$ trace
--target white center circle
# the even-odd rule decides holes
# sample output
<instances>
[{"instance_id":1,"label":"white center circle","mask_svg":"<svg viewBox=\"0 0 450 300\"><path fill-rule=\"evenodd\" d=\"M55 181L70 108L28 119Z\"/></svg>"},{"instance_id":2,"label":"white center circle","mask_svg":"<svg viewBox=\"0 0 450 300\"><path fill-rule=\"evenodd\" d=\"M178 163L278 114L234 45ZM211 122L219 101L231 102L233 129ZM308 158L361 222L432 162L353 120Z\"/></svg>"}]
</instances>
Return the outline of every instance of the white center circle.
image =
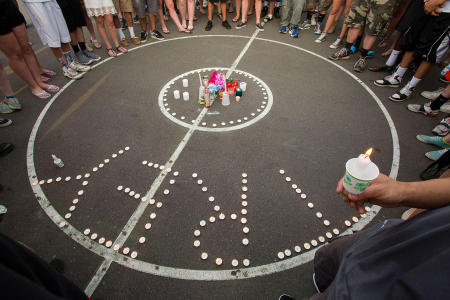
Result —
<instances>
[{"instance_id":1,"label":"white center circle","mask_svg":"<svg viewBox=\"0 0 450 300\"><path fill-rule=\"evenodd\" d=\"M253 124L265 117L272 107L273 103L273 95L268 85L259 78L247 72L236 69L233 73L243 78L254 85L258 88L256 99L246 99L243 101L252 101L254 108L244 117L237 117L227 116L226 122L203 122L196 115L196 120L191 120L184 115L183 112L174 111L170 103L183 102L182 96L180 99L174 99L173 93L175 84L181 82L189 76L196 78L196 74L209 73L216 71L226 72L230 68L216 67L198 69L186 72L177 76L164 85L159 94L158 102L161 112L169 119L177 124L190 129L196 125L196 130L202 131L215 132L233 131L244 128ZM192 111L198 108L198 94L189 96L189 102L192 103ZM222 105L216 100L209 110L213 114L214 107ZM195 80L190 80L190 83L198 87L200 83ZM181 95L183 91L179 91Z\"/></svg>"}]
</instances>

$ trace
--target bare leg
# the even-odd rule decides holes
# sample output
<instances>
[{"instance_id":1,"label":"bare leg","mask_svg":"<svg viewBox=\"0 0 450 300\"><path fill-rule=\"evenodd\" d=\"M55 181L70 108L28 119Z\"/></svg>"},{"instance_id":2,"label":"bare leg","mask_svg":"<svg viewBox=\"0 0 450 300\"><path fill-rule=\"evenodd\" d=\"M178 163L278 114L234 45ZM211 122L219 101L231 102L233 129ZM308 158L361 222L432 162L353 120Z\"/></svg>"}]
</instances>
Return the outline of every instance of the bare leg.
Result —
<instances>
[{"instance_id":1,"label":"bare leg","mask_svg":"<svg viewBox=\"0 0 450 300\"><path fill-rule=\"evenodd\" d=\"M349 13L351 6L352 0L346 0L345 4L344 19L346 19ZM348 28L344 22L344 24L341 31L340 38L341 36L342 40L347 32ZM357 33L352 42L354 42L356 39L358 35L358 33ZM347 36L347 40L348 42L348 38ZM349 35L350 33L350 32L348 33ZM359 29L358 30L359 32Z\"/></svg>"},{"instance_id":2,"label":"bare leg","mask_svg":"<svg viewBox=\"0 0 450 300\"><path fill-rule=\"evenodd\" d=\"M170 33L170 32L167 27L165 23L162 0L158 0L158 18L162 28L163 33Z\"/></svg>"},{"instance_id":3,"label":"bare leg","mask_svg":"<svg viewBox=\"0 0 450 300\"><path fill-rule=\"evenodd\" d=\"M147 22L146 18L139 18L139 20L140 26L142 31L147 32Z\"/></svg>"},{"instance_id":4,"label":"bare leg","mask_svg":"<svg viewBox=\"0 0 450 300\"><path fill-rule=\"evenodd\" d=\"M148 15L149 19L150 27L150 31L153 32L156 28L156 16L152 14L149 13Z\"/></svg>"},{"instance_id":5,"label":"bare leg","mask_svg":"<svg viewBox=\"0 0 450 300\"><path fill-rule=\"evenodd\" d=\"M14 96L14 93L9 80L5 72L4 71L3 67L0 62L0 91L6 96Z\"/></svg>"},{"instance_id":6,"label":"bare leg","mask_svg":"<svg viewBox=\"0 0 450 300\"><path fill-rule=\"evenodd\" d=\"M98 17L94 17L96 22L97 28L97 30L101 38L105 44L107 48L108 49L112 48L111 44L110 43L106 32L104 20L104 16L96 16Z\"/></svg>"},{"instance_id":7,"label":"bare leg","mask_svg":"<svg viewBox=\"0 0 450 300\"><path fill-rule=\"evenodd\" d=\"M113 19L113 15L109 14L103 16L110 35L114 45L117 48L121 48L119 43L117 33ZM119 21L119 25L120 27L120 23ZM124 49L126 48L121 47Z\"/></svg>"},{"instance_id":8,"label":"bare leg","mask_svg":"<svg viewBox=\"0 0 450 300\"><path fill-rule=\"evenodd\" d=\"M414 61L414 52L410 51L406 51L400 63L400 67L404 68L408 68L410 64Z\"/></svg>"},{"instance_id":9,"label":"bare leg","mask_svg":"<svg viewBox=\"0 0 450 300\"><path fill-rule=\"evenodd\" d=\"M322 32L328 32L333 23L336 19L336 17L343 3L343 0L334 0L332 6L332 8L327 20L324 31Z\"/></svg>"},{"instance_id":10,"label":"bare leg","mask_svg":"<svg viewBox=\"0 0 450 300\"><path fill-rule=\"evenodd\" d=\"M174 8L174 4L173 0L164 0L166 6L172 19L180 32L186 32L187 30L182 26L180 22L177 14ZM208 2L208 6L209 4L211 2Z\"/></svg>"},{"instance_id":11,"label":"bare leg","mask_svg":"<svg viewBox=\"0 0 450 300\"><path fill-rule=\"evenodd\" d=\"M363 49L364 49L368 50L372 48L376 41L376 38L378 38L374 35L370 35L366 34L363 43Z\"/></svg>"},{"instance_id":12,"label":"bare leg","mask_svg":"<svg viewBox=\"0 0 450 300\"><path fill-rule=\"evenodd\" d=\"M241 18L241 22L243 23L247 22L248 10L249 0L241 0L242 10Z\"/></svg>"},{"instance_id":13,"label":"bare leg","mask_svg":"<svg viewBox=\"0 0 450 300\"><path fill-rule=\"evenodd\" d=\"M214 4L208 1L208 20L211 21L212 21L213 17Z\"/></svg>"},{"instance_id":14,"label":"bare leg","mask_svg":"<svg viewBox=\"0 0 450 300\"><path fill-rule=\"evenodd\" d=\"M177 0L177 3L178 9L180 13L182 27L187 28L186 21L186 0Z\"/></svg>"},{"instance_id":15,"label":"bare leg","mask_svg":"<svg viewBox=\"0 0 450 300\"><path fill-rule=\"evenodd\" d=\"M90 40L95 48L99 49L101 48L101 44L98 43L94 28L92 22L85 9L83 9L83 12L84 16L87 26L90 36ZM90 49L91 52L94 49Z\"/></svg>"},{"instance_id":16,"label":"bare leg","mask_svg":"<svg viewBox=\"0 0 450 300\"><path fill-rule=\"evenodd\" d=\"M188 29L191 30L194 28L193 24L194 20L195 10L195 0L187 0L187 6L188 12L189 24Z\"/></svg>"},{"instance_id":17,"label":"bare leg","mask_svg":"<svg viewBox=\"0 0 450 300\"><path fill-rule=\"evenodd\" d=\"M253 12L253 11L255 0L249 0L249 5L248 14L252 14Z\"/></svg>"},{"instance_id":18,"label":"bare leg","mask_svg":"<svg viewBox=\"0 0 450 300\"><path fill-rule=\"evenodd\" d=\"M219 2L219 3L221 10L221 15L222 21L226 21L227 15L226 2Z\"/></svg>"},{"instance_id":19,"label":"bare leg","mask_svg":"<svg viewBox=\"0 0 450 300\"><path fill-rule=\"evenodd\" d=\"M260 24L261 22L260 18L261 16L262 4L262 0L254 0L255 2L256 19L256 24Z\"/></svg>"},{"instance_id":20,"label":"bare leg","mask_svg":"<svg viewBox=\"0 0 450 300\"><path fill-rule=\"evenodd\" d=\"M236 6L236 14L235 19L234 17L232 21L235 22L239 21L241 14L240 16L241 10L241 4L242 0L235 0Z\"/></svg>"},{"instance_id":21,"label":"bare leg","mask_svg":"<svg viewBox=\"0 0 450 300\"><path fill-rule=\"evenodd\" d=\"M235 12L234 11L233 9L235 0L231 0L230 3L228 12L231 13Z\"/></svg>"}]
</instances>

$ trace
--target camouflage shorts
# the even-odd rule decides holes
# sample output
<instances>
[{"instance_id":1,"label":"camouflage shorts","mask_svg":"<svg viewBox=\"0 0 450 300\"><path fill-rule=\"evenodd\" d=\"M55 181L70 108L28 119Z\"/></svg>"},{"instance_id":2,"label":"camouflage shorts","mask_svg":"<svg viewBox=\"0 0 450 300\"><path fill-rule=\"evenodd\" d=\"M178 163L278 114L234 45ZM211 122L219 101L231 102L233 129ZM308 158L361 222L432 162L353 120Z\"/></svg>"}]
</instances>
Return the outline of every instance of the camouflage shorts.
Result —
<instances>
[{"instance_id":1,"label":"camouflage shorts","mask_svg":"<svg viewBox=\"0 0 450 300\"><path fill-rule=\"evenodd\" d=\"M313 11L317 8L318 11L327 11L329 8L331 4L331 0L306 0L306 11Z\"/></svg>"},{"instance_id":2,"label":"camouflage shorts","mask_svg":"<svg viewBox=\"0 0 450 300\"><path fill-rule=\"evenodd\" d=\"M353 0L349 13L345 21L346 26L353 28L362 28L365 24L365 30L367 34L373 35L377 35L381 32L392 15L393 9L396 3L396 0Z\"/></svg>"}]
</instances>

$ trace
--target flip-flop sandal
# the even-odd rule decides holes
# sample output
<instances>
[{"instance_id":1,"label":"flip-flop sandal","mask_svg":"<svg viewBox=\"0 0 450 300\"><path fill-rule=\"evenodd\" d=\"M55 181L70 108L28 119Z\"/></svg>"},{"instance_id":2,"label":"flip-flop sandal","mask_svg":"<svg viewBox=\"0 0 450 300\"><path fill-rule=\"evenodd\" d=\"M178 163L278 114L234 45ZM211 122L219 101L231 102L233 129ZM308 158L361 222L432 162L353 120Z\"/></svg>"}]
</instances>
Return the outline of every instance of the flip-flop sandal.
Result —
<instances>
[{"instance_id":1,"label":"flip-flop sandal","mask_svg":"<svg viewBox=\"0 0 450 300\"><path fill-rule=\"evenodd\" d=\"M232 19L233 20L231 21L235 23L239 21L240 17L241 16L237 17L236 17Z\"/></svg>"},{"instance_id":2,"label":"flip-flop sandal","mask_svg":"<svg viewBox=\"0 0 450 300\"><path fill-rule=\"evenodd\" d=\"M121 46L117 46L119 47L116 47L116 50L124 54L129 52L128 51L126 48L125 48Z\"/></svg>"},{"instance_id":3,"label":"flip-flop sandal","mask_svg":"<svg viewBox=\"0 0 450 300\"><path fill-rule=\"evenodd\" d=\"M58 86L54 85L49 85L49 87L45 89L49 92L58 92L60 88Z\"/></svg>"},{"instance_id":4,"label":"flip-flop sandal","mask_svg":"<svg viewBox=\"0 0 450 300\"><path fill-rule=\"evenodd\" d=\"M162 30L164 34L170 34L170 30L167 29L163 30L165 29Z\"/></svg>"},{"instance_id":5,"label":"flip-flop sandal","mask_svg":"<svg viewBox=\"0 0 450 300\"><path fill-rule=\"evenodd\" d=\"M87 50L90 52L94 51L94 49L87 44L85 45Z\"/></svg>"},{"instance_id":6,"label":"flip-flop sandal","mask_svg":"<svg viewBox=\"0 0 450 300\"><path fill-rule=\"evenodd\" d=\"M50 78L56 77L57 73L55 71L49 70L45 70L42 74L41 72L41 76L44 76Z\"/></svg>"},{"instance_id":7,"label":"flip-flop sandal","mask_svg":"<svg viewBox=\"0 0 450 300\"><path fill-rule=\"evenodd\" d=\"M96 49L98 49L102 48L102 45L96 40L91 40L91 42Z\"/></svg>"},{"instance_id":8,"label":"flip-flop sandal","mask_svg":"<svg viewBox=\"0 0 450 300\"><path fill-rule=\"evenodd\" d=\"M190 31L191 34L193 32L194 28L195 27L189 27L186 29Z\"/></svg>"},{"instance_id":9,"label":"flip-flop sandal","mask_svg":"<svg viewBox=\"0 0 450 300\"><path fill-rule=\"evenodd\" d=\"M41 75L41 80L43 83L47 83L51 81L52 78Z\"/></svg>"},{"instance_id":10,"label":"flip-flop sandal","mask_svg":"<svg viewBox=\"0 0 450 300\"><path fill-rule=\"evenodd\" d=\"M113 50L115 49L109 48L105 49L107 50L107 53L109 57L116 57L117 55L117 53Z\"/></svg>"},{"instance_id":11,"label":"flip-flop sandal","mask_svg":"<svg viewBox=\"0 0 450 300\"><path fill-rule=\"evenodd\" d=\"M51 95L51 94L43 90L42 92L36 93L32 92L33 94L34 95L40 99L47 99L52 96Z\"/></svg>"}]
</instances>

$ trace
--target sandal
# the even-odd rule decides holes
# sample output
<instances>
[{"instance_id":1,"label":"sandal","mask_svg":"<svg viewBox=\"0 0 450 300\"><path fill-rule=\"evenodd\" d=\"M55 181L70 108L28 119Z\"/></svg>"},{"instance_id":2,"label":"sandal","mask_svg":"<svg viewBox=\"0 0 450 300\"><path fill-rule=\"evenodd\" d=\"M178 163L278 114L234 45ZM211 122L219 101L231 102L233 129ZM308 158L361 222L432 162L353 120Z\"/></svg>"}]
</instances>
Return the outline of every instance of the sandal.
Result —
<instances>
[{"instance_id":1,"label":"sandal","mask_svg":"<svg viewBox=\"0 0 450 300\"><path fill-rule=\"evenodd\" d=\"M94 49L87 44L85 45L87 50L90 52L94 51Z\"/></svg>"},{"instance_id":2,"label":"sandal","mask_svg":"<svg viewBox=\"0 0 450 300\"><path fill-rule=\"evenodd\" d=\"M91 42L96 49L98 49L102 48L102 45L96 40L92 40L91 38Z\"/></svg>"},{"instance_id":3,"label":"sandal","mask_svg":"<svg viewBox=\"0 0 450 300\"><path fill-rule=\"evenodd\" d=\"M59 91L59 87L55 85L50 85L45 89L49 92L57 92Z\"/></svg>"},{"instance_id":4,"label":"sandal","mask_svg":"<svg viewBox=\"0 0 450 300\"><path fill-rule=\"evenodd\" d=\"M241 16L237 16L231 20L233 21L231 22L234 22L235 23L239 21L240 17Z\"/></svg>"},{"instance_id":5,"label":"sandal","mask_svg":"<svg viewBox=\"0 0 450 300\"><path fill-rule=\"evenodd\" d=\"M163 33L166 34L170 34L170 30L166 28L167 29L162 29Z\"/></svg>"},{"instance_id":6,"label":"sandal","mask_svg":"<svg viewBox=\"0 0 450 300\"><path fill-rule=\"evenodd\" d=\"M117 53L113 50L115 49L109 48L105 49L107 50L107 55L108 53L109 57L116 57L117 55Z\"/></svg>"},{"instance_id":7,"label":"sandal","mask_svg":"<svg viewBox=\"0 0 450 300\"><path fill-rule=\"evenodd\" d=\"M46 69L43 69L43 73L41 73L41 76L44 76L50 78L56 77L57 73L54 71Z\"/></svg>"},{"instance_id":8,"label":"sandal","mask_svg":"<svg viewBox=\"0 0 450 300\"><path fill-rule=\"evenodd\" d=\"M124 54L128 52L129 51L125 48L119 45L119 46L116 47L116 50Z\"/></svg>"},{"instance_id":9,"label":"sandal","mask_svg":"<svg viewBox=\"0 0 450 300\"><path fill-rule=\"evenodd\" d=\"M43 91L38 93L33 92L31 93L40 99L47 99L52 96L51 95L51 94L45 91L45 90L41 90Z\"/></svg>"},{"instance_id":10,"label":"sandal","mask_svg":"<svg viewBox=\"0 0 450 300\"><path fill-rule=\"evenodd\" d=\"M182 29L184 30L178 30L179 32L184 33L191 34L192 33L189 29L185 28Z\"/></svg>"},{"instance_id":11,"label":"sandal","mask_svg":"<svg viewBox=\"0 0 450 300\"><path fill-rule=\"evenodd\" d=\"M189 33L192 33L194 29L193 25L192 27L188 26L187 30L191 32Z\"/></svg>"},{"instance_id":12,"label":"sandal","mask_svg":"<svg viewBox=\"0 0 450 300\"><path fill-rule=\"evenodd\" d=\"M41 77L40 77L42 82L45 83L49 83L47 82L51 81L52 78L51 78L41 75Z\"/></svg>"}]
</instances>

